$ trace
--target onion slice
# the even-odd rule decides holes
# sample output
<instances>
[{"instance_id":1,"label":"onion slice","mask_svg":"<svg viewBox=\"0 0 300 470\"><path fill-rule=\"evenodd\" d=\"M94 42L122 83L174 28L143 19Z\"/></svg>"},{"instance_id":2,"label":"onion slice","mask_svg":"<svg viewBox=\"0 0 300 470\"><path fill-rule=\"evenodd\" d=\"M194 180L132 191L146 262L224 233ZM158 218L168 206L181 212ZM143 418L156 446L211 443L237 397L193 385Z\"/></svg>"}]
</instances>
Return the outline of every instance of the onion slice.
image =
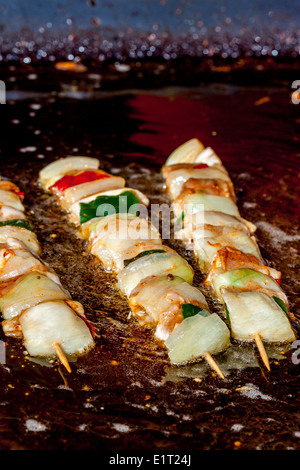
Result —
<instances>
[{"instance_id":1,"label":"onion slice","mask_svg":"<svg viewBox=\"0 0 300 470\"><path fill-rule=\"evenodd\" d=\"M117 276L119 289L128 296L141 281L149 276L165 274L172 274L180 277L188 283L192 285L194 272L191 266L178 253L171 251L173 252L158 253L154 253L143 257L125 267Z\"/></svg>"},{"instance_id":2,"label":"onion slice","mask_svg":"<svg viewBox=\"0 0 300 470\"><path fill-rule=\"evenodd\" d=\"M47 276L59 283L58 277L46 267L46 266L38 257L34 256L31 252L26 249L12 249L11 245L5 244L0 244L0 283L3 283L19 277L29 272L38 272Z\"/></svg>"},{"instance_id":3,"label":"onion slice","mask_svg":"<svg viewBox=\"0 0 300 470\"><path fill-rule=\"evenodd\" d=\"M233 337L241 341L253 341L254 334L259 334L262 340L268 342L291 342L295 340L295 334L288 318L284 312L272 297L262 292L253 291L249 292L239 292L229 289L222 289L222 296L225 303L230 320L230 324Z\"/></svg>"},{"instance_id":4,"label":"onion slice","mask_svg":"<svg viewBox=\"0 0 300 470\"><path fill-rule=\"evenodd\" d=\"M21 212L24 212L24 207L18 194L15 193L11 191L8 191L0 189L0 202L2 205L9 206Z\"/></svg>"},{"instance_id":5,"label":"onion slice","mask_svg":"<svg viewBox=\"0 0 300 470\"><path fill-rule=\"evenodd\" d=\"M107 191L115 189L122 188L125 186L125 181L123 177L119 177L109 176L111 177L80 184L66 189L58 195L62 208L67 211L71 206L71 205L88 197Z\"/></svg>"},{"instance_id":6,"label":"onion slice","mask_svg":"<svg viewBox=\"0 0 300 470\"><path fill-rule=\"evenodd\" d=\"M35 233L25 228L21 227L17 227L7 225L0 227L0 243L4 243L13 244L16 242L15 241L23 243L28 249L38 254L41 252L41 248Z\"/></svg>"},{"instance_id":7,"label":"onion slice","mask_svg":"<svg viewBox=\"0 0 300 470\"><path fill-rule=\"evenodd\" d=\"M86 204L96 201L97 197L103 196L107 197L112 196L119 196L120 198L128 196L122 196L122 194L130 192L132 196L138 200L142 210L149 205L149 200L141 191L130 188L124 187L120 188L101 192L94 194L79 201L71 205L69 209L70 219L73 223L79 224L86 223L86 221L83 222L81 219L82 208ZM102 215L96 213L99 211L95 210L96 214L92 218ZM101 209L101 206L98 207ZM119 200L122 201L122 199Z\"/></svg>"},{"instance_id":8,"label":"onion slice","mask_svg":"<svg viewBox=\"0 0 300 470\"><path fill-rule=\"evenodd\" d=\"M240 291L257 291L272 292L276 296L282 299L287 307L289 305L287 297L278 284L273 278L259 271L248 268L240 268L220 274L217 276L212 278L212 284L216 295L219 299L223 299L223 289L230 288Z\"/></svg>"},{"instance_id":9,"label":"onion slice","mask_svg":"<svg viewBox=\"0 0 300 470\"><path fill-rule=\"evenodd\" d=\"M223 247L232 247L244 253L253 255L260 260L261 256L256 240L245 233L241 231L234 231L219 235L214 236L213 234L205 233L205 229L203 232L204 236L194 239L193 247L199 263L200 268L203 272L207 272L211 268L214 258Z\"/></svg>"},{"instance_id":10,"label":"onion slice","mask_svg":"<svg viewBox=\"0 0 300 470\"><path fill-rule=\"evenodd\" d=\"M174 364L182 364L203 358L206 353L214 354L218 354L226 350L230 345L230 333L228 328L224 322L216 313L206 316L196 315L185 319L177 326L165 342L171 362Z\"/></svg>"},{"instance_id":11,"label":"onion slice","mask_svg":"<svg viewBox=\"0 0 300 470\"><path fill-rule=\"evenodd\" d=\"M25 219L25 215L23 211L14 208L14 207L3 205L0 204L0 222L4 222L10 220L23 220Z\"/></svg>"},{"instance_id":12,"label":"onion slice","mask_svg":"<svg viewBox=\"0 0 300 470\"><path fill-rule=\"evenodd\" d=\"M91 332L86 324L66 302L62 301L51 301L49 302L44 302L30 308L23 313L20 318L20 324L23 332L24 340L24 344L29 354L36 357L55 357L56 354L52 344L58 343L66 355L71 356L79 356L88 352L94 345L94 341Z\"/></svg>"},{"instance_id":13,"label":"onion slice","mask_svg":"<svg viewBox=\"0 0 300 470\"><path fill-rule=\"evenodd\" d=\"M70 299L69 294L56 283L46 276L39 273L30 273L23 276L14 283L6 288L2 290L0 300L0 309L4 318L7 320L19 315L25 310L46 300L55 300Z\"/></svg>"},{"instance_id":14,"label":"onion slice","mask_svg":"<svg viewBox=\"0 0 300 470\"><path fill-rule=\"evenodd\" d=\"M203 212L204 211L218 211L236 217L240 217L239 211L235 203L230 199L226 197L212 195L199 192L200 193L188 194L183 198L179 197L174 201L173 206L174 214L176 218L181 216L184 212L184 216Z\"/></svg>"},{"instance_id":15,"label":"onion slice","mask_svg":"<svg viewBox=\"0 0 300 470\"><path fill-rule=\"evenodd\" d=\"M177 147L169 156L164 165L171 165L179 163L193 163L198 155L205 149L204 145L197 138L193 138Z\"/></svg>"},{"instance_id":16,"label":"onion slice","mask_svg":"<svg viewBox=\"0 0 300 470\"><path fill-rule=\"evenodd\" d=\"M170 196L171 200L176 199L180 194L184 184L191 178L200 179L218 179L227 182L232 185L231 179L229 178L228 174L224 172L222 168L217 166L200 169L180 169L172 171L169 173L166 179L166 186Z\"/></svg>"},{"instance_id":17,"label":"onion slice","mask_svg":"<svg viewBox=\"0 0 300 470\"><path fill-rule=\"evenodd\" d=\"M90 157L82 156L77 156L75 157L71 156L69 157L63 158L50 163L42 169L39 173L39 182L44 189L48 189L57 181L66 174L76 170L98 169L100 163L98 159Z\"/></svg>"}]
</instances>

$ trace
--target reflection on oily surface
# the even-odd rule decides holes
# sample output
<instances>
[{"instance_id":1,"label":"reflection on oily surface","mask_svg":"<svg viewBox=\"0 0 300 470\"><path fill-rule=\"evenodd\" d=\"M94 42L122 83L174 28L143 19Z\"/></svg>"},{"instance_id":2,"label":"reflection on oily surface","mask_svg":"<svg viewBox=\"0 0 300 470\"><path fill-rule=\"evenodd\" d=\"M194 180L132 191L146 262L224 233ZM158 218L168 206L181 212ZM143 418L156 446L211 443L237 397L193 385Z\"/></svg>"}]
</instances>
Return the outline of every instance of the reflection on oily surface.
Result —
<instances>
[{"instance_id":1,"label":"reflection on oily surface","mask_svg":"<svg viewBox=\"0 0 300 470\"><path fill-rule=\"evenodd\" d=\"M258 225L258 239L265 258L282 272L282 285L289 298L296 318L299 310L297 267L298 234L296 204L299 188L297 181L297 107L290 103L290 89L277 89L212 86L199 89L176 89L110 95L100 99L75 101L66 97L46 96L41 99L16 100L7 107L6 123L7 139L1 143L0 173L18 182L25 193L26 208L43 248L43 256L57 272L74 298L83 303L88 319L92 321L97 333L97 346L89 355L71 364L72 374L67 374L55 364L41 365L26 358L19 341L7 340L5 363L1 365L0 375L2 395L0 412L4 425L1 431L1 448L88 449L279 449L298 448L299 367L292 359L292 350L286 351L282 348L268 349L271 360L271 373L265 373L254 346L235 346L218 359L228 372L223 382L203 363L178 368L170 367L166 352L148 329L142 329L129 314L127 301L120 295L110 274L105 272L87 250L53 200L36 186L38 171L48 162L59 156L72 155L89 155L99 157L103 169L125 177L129 186L142 190L155 203L168 201L163 189L160 167L168 155L177 145L194 136L213 147L224 161L237 189L239 207L244 216ZM178 242L176 246L196 268L194 259ZM196 280L202 281L200 274L196 273Z\"/></svg>"}]
</instances>

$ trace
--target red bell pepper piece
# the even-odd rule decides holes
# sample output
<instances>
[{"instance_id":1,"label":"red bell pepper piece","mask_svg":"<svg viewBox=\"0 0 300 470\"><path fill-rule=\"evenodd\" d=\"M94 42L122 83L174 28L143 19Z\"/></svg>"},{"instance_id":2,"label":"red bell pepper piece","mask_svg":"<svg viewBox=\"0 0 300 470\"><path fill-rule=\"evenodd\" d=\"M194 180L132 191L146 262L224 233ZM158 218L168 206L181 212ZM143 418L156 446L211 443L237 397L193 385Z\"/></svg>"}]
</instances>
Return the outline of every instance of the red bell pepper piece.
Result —
<instances>
[{"instance_id":1,"label":"red bell pepper piece","mask_svg":"<svg viewBox=\"0 0 300 470\"><path fill-rule=\"evenodd\" d=\"M71 187L81 184L105 178L109 178L111 176L100 170L88 170L79 173L75 175L66 175L64 176L51 186L50 190L54 188L61 192Z\"/></svg>"},{"instance_id":2,"label":"red bell pepper piece","mask_svg":"<svg viewBox=\"0 0 300 470\"><path fill-rule=\"evenodd\" d=\"M199 164L195 166L194 165L194 169L198 169L207 168L208 166L209 165L205 164L201 163L203 164Z\"/></svg>"}]
</instances>

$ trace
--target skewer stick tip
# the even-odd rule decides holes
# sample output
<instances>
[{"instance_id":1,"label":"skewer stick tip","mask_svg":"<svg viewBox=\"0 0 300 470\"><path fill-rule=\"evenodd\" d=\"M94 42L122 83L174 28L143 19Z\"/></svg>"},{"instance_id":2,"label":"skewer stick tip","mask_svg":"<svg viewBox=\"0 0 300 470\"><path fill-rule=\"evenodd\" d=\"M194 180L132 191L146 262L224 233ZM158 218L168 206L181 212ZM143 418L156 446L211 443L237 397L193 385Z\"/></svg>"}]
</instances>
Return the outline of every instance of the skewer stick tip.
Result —
<instances>
[{"instance_id":1,"label":"skewer stick tip","mask_svg":"<svg viewBox=\"0 0 300 470\"><path fill-rule=\"evenodd\" d=\"M69 373L71 373L71 369L68 361L59 343L53 343L53 347L59 359Z\"/></svg>"},{"instance_id":2,"label":"skewer stick tip","mask_svg":"<svg viewBox=\"0 0 300 470\"><path fill-rule=\"evenodd\" d=\"M269 359L267 355L266 351L260 336L257 332L254 336L255 342L260 353L262 359L266 367L269 371L271 370L270 367Z\"/></svg>"},{"instance_id":3,"label":"skewer stick tip","mask_svg":"<svg viewBox=\"0 0 300 470\"><path fill-rule=\"evenodd\" d=\"M206 352L204 356L204 357L213 370L215 370L219 376L223 379L225 379L225 377L218 365L211 355L210 353Z\"/></svg>"}]
</instances>

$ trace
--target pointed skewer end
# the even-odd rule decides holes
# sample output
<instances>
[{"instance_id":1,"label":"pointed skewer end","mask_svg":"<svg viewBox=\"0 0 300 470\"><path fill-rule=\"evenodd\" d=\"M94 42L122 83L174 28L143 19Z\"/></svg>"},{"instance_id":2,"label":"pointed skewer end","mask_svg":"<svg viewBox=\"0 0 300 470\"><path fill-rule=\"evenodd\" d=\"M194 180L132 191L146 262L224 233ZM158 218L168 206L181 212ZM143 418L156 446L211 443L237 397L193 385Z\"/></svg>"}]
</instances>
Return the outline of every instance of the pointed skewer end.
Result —
<instances>
[{"instance_id":1,"label":"pointed skewer end","mask_svg":"<svg viewBox=\"0 0 300 470\"><path fill-rule=\"evenodd\" d=\"M206 352L204 356L204 357L207 362L216 373L223 379L225 379L225 377L218 365L211 355L210 353Z\"/></svg>"},{"instance_id":2,"label":"pointed skewer end","mask_svg":"<svg viewBox=\"0 0 300 470\"><path fill-rule=\"evenodd\" d=\"M254 339L261 356L262 359L268 371L270 371L271 370L268 356L267 355L266 351L260 336L257 332L254 336Z\"/></svg>"},{"instance_id":3,"label":"pointed skewer end","mask_svg":"<svg viewBox=\"0 0 300 470\"><path fill-rule=\"evenodd\" d=\"M72 372L68 361L59 343L53 343L53 347L59 359L69 373L71 373Z\"/></svg>"}]
</instances>

